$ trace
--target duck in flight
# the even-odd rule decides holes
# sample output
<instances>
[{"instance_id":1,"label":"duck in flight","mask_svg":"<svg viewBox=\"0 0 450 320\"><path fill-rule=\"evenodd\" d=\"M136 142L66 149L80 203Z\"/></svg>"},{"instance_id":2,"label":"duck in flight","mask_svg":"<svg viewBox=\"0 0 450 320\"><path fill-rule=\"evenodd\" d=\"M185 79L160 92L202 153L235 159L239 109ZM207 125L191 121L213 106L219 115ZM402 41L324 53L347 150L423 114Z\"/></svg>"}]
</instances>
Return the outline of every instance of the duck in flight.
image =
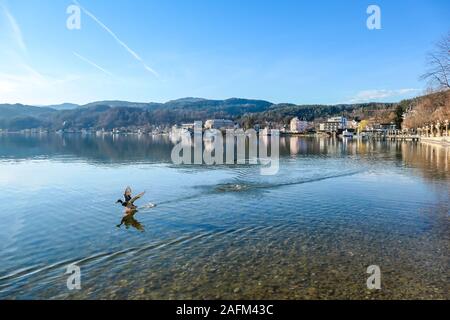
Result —
<instances>
[{"instance_id":1,"label":"duck in flight","mask_svg":"<svg viewBox=\"0 0 450 320\"><path fill-rule=\"evenodd\" d=\"M127 187L124 193L124 201L120 199L115 203L120 203L124 208L125 206L125 213L130 213L134 211L137 211L137 207L138 206L134 205L134 202L142 197L145 193L146 192L143 192L139 194L134 197L132 197L132 191L130 187Z\"/></svg>"}]
</instances>

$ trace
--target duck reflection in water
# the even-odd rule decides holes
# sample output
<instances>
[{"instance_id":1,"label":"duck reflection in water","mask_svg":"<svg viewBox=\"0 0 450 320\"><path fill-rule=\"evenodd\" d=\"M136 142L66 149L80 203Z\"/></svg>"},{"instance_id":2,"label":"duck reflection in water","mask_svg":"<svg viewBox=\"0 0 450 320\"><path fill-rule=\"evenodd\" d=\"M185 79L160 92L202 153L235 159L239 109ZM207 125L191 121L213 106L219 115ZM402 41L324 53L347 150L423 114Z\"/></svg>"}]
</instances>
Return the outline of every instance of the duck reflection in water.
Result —
<instances>
[{"instance_id":1,"label":"duck reflection in water","mask_svg":"<svg viewBox=\"0 0 450 320\"><path fill-rule=\"evenodd\" d=\"M122 225L125 225L125 229L129 229L130 226L134 228L139 231L143 232L145 231L144 227L139 221L135 219L134 215L139 211L138 210L134 210L130 211L127 211L123 217L120 224L116 226L120 229Z\"/></svg>"}]
</instances>

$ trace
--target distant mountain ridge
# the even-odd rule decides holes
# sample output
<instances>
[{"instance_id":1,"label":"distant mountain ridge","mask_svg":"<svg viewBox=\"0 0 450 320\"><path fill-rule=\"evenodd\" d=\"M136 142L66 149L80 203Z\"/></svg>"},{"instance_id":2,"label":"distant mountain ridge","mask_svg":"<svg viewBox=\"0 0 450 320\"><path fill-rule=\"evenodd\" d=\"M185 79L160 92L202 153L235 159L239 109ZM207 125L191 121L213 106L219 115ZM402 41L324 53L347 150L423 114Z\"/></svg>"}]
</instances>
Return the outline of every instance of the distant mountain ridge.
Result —
<instances>
[{"instance_id":1,"label":"distant mountain ridge","mask_svg":"<svg viewBox=\"0 0 450 320\"><path fill-rule=\"evenodd\" d=\"M110 129L121 127L157 125L162 124L169 125L184 122L191 122L197 120L205 120L209 118L219 118L235 119L246 113L261 112L267 110L273 103L262 100L257 100L233 98L225 100L212 100L188 97L163 103L147 102L134 102L113 100L109 101L98 101L82 105L65 103L57 105L39 106L0 104L0 129L17 130L39 128L58 130L68 128L74 129L91 128L101 128Z\"/></svg>"},{"instance_id":2,"label":"distant mountain ridge","mask_svg":"<svg viewBox=\"0 0 450 320\"><path fill-rule=\"evenodd\" d=\"M79 105L78 104L68 103L64 103L60 104L54 105L49 105L41 106L48 108L61 111L62 110L71 110L79 107Z\"/></svg>"},{"instance_id":3,"label":"distant mountain ridge","mask_svg":"<svg viewBox=\"0 0 450 320\"><path fill-rule=\"evenodd\" d=\"M40 107L28 105L18 104L0 104L0 119L5 118L11 118L19 116L36 116L40 115L54 112L55 110L51 108L46 106Z\"/></svg>"},{"instance_id":4,"label":"distant mountain ridge","mask_svg":"<svg viewBox=\"0 0 450 320\"><path fill-rule=\"evenodd\" d=\"M100 105L112 107L127 107L147 109L170 108L186 108L219 107L234 107L238 106L245 107L268 107L274 104L263 100L258 100L234 98L223 100L214 100L199 98L194 98L191 97L187 98L183 98L162 103L150 102L147 103L143 102L132 102L115 100L107 101L98 101L79 106L84 108L96 106Z\"/></svg>"},{"instance_id":5,"label":"distant mountain ridge","mask_svg":"<svg viewBox=\"0 0 450 320\"><path fill-rule=\"evenodd\" d=\"M256 122L262 123L267 121L288 123L291 118L295 116L309 121L322 117L345 114L356 114L377 110L392 109L396 104L382 103L348 104L330 106L324 105L314 105L276 104L263 100L232 98L224 100L217 100L189 97L163 103L149 102L134 102L114 100L106 101L98 101L82 105L67 103L45 106L34 106L18 104L0 104L0 129L17 130L43 128L51 130L70 129L80 130L89 128L110 130L114 128L127 127L140 127L152 125L170 125L217 118L229 119L243 123L247 127L251 126Z\"/></svg>"}]
</instances>

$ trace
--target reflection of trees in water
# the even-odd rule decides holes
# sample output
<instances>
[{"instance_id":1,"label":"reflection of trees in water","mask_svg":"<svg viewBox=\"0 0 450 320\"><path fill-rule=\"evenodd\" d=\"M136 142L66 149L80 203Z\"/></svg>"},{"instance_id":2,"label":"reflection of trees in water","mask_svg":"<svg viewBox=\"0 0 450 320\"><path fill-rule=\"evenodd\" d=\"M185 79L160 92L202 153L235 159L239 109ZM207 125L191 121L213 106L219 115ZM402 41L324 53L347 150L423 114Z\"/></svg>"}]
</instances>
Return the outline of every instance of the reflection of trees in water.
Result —
<instances>
[{"instance_id":1,"label":"reflection of trees in water","mask_svg":"<svg viewBox=\"0 0 450 320\"><path fill-rule=\"evenodd\" d=\"M403 161L409 166L419 169L421 174L426 178L435 180L436 179L450 181L450 176L448 170L449 169L450 155L450 148L431 144L402 144L402 151Z\"/></svg>"},{"instance_id":2,"label":"reflection of trees in water","mask_svg":"<svg viewBox=\"0 0 450 320\"><path fill-rule=\"evenodd\" d=\"M129 135L107 135L103 136L74 134L68 135L17 135L0 135L0 158L11 159L49 158L56 157L73 157L99 163L127 163L138 162L171 163L171 152L174 145L167 136ZM450 152L449 148L439 146L406 142L395 142L353 139L347 140L337 138L293 137L280 137L280 157L302 156L335 157L339 158L356 155L359 161L376 164L384 162L393 162L403 164L419 169L423 176L433 179L449 179L448 171ZM267 147L270 143L269 139L262 139L262 147Z\"/></svg>"},{"instance_id":3,"label":"reflection of trees in water","mask_svg":"<svg viewBox=\"0 0 450 320\"><path fill-rule=\"evenodd\" d=\"M300 137L292 136L290 137L281 137L280 146L280 154L285 155L308 155L331 156L337 156L354 155L358 154L363 155L373 155L377 154L381 151L395 154L396 151L391 148L392 144L386 142L376 141L349 140L337 138L307 137Z\"/></svg>"},{"instance_id":4,"label":"reflection of trees in water","mask_svg":"<svg viewBox=\"0 0 450 320\"><path fill-rule=\"evenodd\" d=\"M375 140L358 140L360 139L347 140L328 138L283 137L280 142L280 154L293 156L298 155L314 155L326 157L339 157L357 155L359 160L375 164L386 162L392 162L406 164L410 167L418 169L423 176L430 179L449 180L449 174L450 148L437 145L432 145L400 141L394 142Z\"/></svg>"},{"instance_id":5,"label":"reflection of trees in water","mask_svg":"<svg viewBox=\"0 0 450 320\"><path fill-rule=\"evenodd\" d=\"M0 143L2 147L0 150L0 158L17 159L70 156L95 162L106 163L137 162L141 161L146 162L171 162L170 154L173 147L167 137L161 136L156 137L150 136L126 135L128 136L110 135L101 136L73 134L62 135L51 134L49 135L0 135Z\"/></svg>"}]
</instances>

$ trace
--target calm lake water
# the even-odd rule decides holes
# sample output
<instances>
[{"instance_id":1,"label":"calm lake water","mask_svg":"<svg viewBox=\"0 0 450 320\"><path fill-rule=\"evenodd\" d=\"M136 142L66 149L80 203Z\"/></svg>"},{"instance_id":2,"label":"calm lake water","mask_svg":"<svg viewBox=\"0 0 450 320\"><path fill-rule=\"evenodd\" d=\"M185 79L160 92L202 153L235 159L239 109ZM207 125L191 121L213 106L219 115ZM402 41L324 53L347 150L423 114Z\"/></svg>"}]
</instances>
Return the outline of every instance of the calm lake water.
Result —
<instances>
[{"instance_id":1,"label":"calm lake water","mask_svg":"<svg viewBox=\"0 0 450 320\"><path fill-rule=\"evenodd\" d=\"M281 138L280 172L274 176L261 176L257 165L193 166L172 165L170 155L173 145L166 137L53 135L32 136L16 135L0 135L0 188L4 194L0 206L0 299L244 299L393 299L449 299L450 189L450 150L443 147L412 143L344 141L339 139ZM128 184L137 192L147 190L146 196L136 204L158 203L155 209L142 209L120 229L116 226L121 222L123 208L115 204ZM382 274L382 289L373 291L366 289L367 269L371 264L380 266ZM68 291L66 268L72 262L81 268L81 290Z\"/></svg>"}]
</instances>

